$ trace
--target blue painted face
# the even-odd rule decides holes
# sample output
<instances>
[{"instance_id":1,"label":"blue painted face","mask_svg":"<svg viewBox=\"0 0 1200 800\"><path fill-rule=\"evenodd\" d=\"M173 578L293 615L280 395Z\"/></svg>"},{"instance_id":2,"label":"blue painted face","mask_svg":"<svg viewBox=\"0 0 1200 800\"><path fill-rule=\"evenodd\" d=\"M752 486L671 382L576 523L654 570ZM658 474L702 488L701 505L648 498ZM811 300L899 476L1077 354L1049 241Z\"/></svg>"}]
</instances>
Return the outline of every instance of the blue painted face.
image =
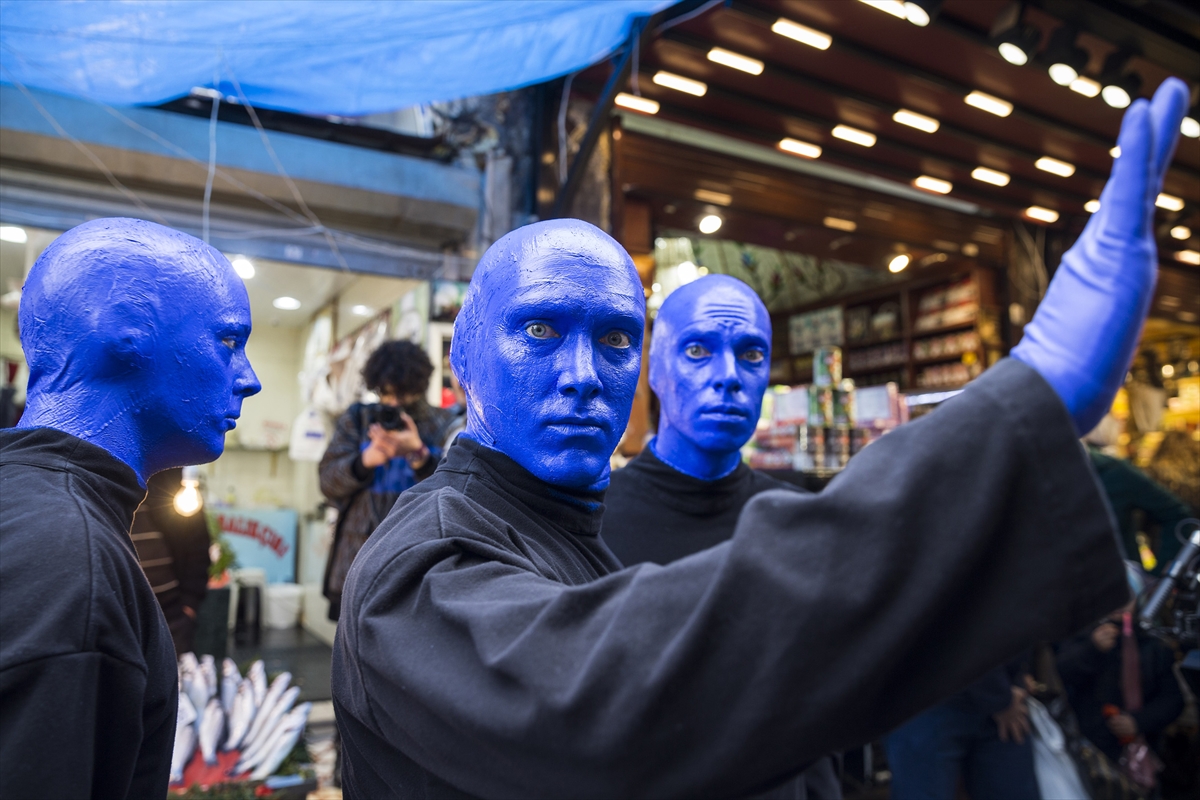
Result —
<instances>
[{"instance_id":1,"label":"blue painted face","mask_svg":"<svg viewBox=\"0 0 1200 800\"><path fill-rule=\"evenodd\" d=\"M496 241L480 261L455 324L450 364L467 395L467 436L508 455L535 476L551 484L571 489L597 489L607 487L610 457L626 427L639 374L645 313L643 288L630 258L613 239L592 225L578 220L555 220L525 226Z\"/></svg>"},{"instance_id":2,"label":"blue painted face","mask_svg":"<svg viewBox=\"0 0 1200 800\"><path fill-rule=\"evenodd\" d=\"M659 430L652 449L660 459L683 473L711 481L733 472L740 459L739 450L753 434L769 379L771 328L769 315L761 300L746 284L727 276L713 274L676 289L664 302L656 318L651 347L649 381L661 404Z\"/></svg>"},{"instance_id":3,"label":"blue painted face","mask_svg":"<svg viewBox=\"0 0 1200 800\"><path fill-rule=\"evenodd\" d=\"M244 399L262 389L244 352L252 326L246 289L227 260L217 251L191 236L146 221L119 218L90 221L63 234L40 256L26 280L20 308L21 339L30 370L27 404L21 427L54 427L102 447L133 468L143 482L153 473L170 467L208 462L222 454L225 433L235 426Z\"/></svg>"}]
</instances>

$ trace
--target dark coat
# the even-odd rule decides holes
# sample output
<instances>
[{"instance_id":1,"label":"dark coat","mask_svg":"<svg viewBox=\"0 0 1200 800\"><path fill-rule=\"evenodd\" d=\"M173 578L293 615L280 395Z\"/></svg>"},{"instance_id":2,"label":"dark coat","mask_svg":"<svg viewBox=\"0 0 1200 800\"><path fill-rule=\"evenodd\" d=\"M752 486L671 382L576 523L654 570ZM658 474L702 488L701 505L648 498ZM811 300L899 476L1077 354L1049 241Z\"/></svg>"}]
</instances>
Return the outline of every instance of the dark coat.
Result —
<instances>
[{"instance_id":1,"label":"dark coat","mask_svg":"<svg viewBox=\"0 0 1200 800\"><path fill-rule=\"evenodd\" d=\"M332 687L343 750L343 785L347 798L737 796L772 787L824 753L871 740L1042 639L1059 638L1127 601L1128 591L1109 513L1065 407L1043 378L1023 363L1005 359L935 411L873 443L819 494L767 490L747 502L731 540L673 563L622 568L598 536L604 497L550 487L499 452L460 437L432 477L403 494L350 570L334 649Z\"/></svg>"}]
</instances>

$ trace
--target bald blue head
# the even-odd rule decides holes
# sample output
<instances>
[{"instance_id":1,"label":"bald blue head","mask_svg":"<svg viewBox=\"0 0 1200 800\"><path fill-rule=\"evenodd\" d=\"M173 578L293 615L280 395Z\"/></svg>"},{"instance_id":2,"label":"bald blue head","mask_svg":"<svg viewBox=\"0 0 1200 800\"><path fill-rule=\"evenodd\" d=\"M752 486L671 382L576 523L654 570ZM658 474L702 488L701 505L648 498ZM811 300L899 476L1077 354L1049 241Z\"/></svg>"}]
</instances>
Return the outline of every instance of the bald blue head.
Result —
<instances>
[{"instance_id":1,"label":"bald blue head","mask_svg":"<svg viewBox=\"0 0 1200 800\"><path fill-rule=\"evenodd\" d=\"M455 324L450 363L467 397L466 436L508 455L537 477L553 485L581 489L607 486L610 458L626 426L639 374L645 312L644 294L633 261L618 243L598 228L580 220L564 219L531 224L505 235L486 252L477 267Z\"/></svg>"},{"instance_id":2,"label":"bald blue head","mask_svg":"<svg viewBox=\"0 0 1200 800\"><path fill-rule=\"evenodd\" d=\"M20 427L53 427L100 446L133 468L143 482L153 473L174 466L203 463L215 459L223 450L224 434L236 424L243 399L261 388L243 350L252 326L246 289L227 260L216 250L186 234L143 220L112 218L89 221L61 235L42 253L26 279L19 312L22 345L30 370L27 403Z\"/></svg>"},{"instance_id":3,"label":"bald blue head","mask_svg":"<svg viewBox=\"0 0 1200 800\"><path fill-rule=\"evenodd\" d=\"M714 480L734 471L740 459L740 449L753 434L769 378L771 324L768 311L755 292L743 282L725 275L709 275L679 288L664 301L655 320L649 363L649 382L660 401L659 429L651 448L659 458L681 472L705 480Z\"/></svg>"}]
</instances>

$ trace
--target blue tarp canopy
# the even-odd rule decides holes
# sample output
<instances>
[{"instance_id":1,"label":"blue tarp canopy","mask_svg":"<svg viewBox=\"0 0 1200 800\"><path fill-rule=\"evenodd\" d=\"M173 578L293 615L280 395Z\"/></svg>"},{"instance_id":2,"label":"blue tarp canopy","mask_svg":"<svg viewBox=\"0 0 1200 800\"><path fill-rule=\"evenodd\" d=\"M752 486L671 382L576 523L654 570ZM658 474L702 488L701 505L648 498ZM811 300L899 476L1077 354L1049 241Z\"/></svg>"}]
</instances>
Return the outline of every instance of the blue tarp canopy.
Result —
<instances>
[{"instance_id":1,"label":"blue tarp canopy","mask_svg":"<svg viewBox=\"0 0 1200 800\"><path fill-rule=\"evenodd\" d=\"M441 101L517 88L574 72L608 57L627 37L632 20L672 5L673 0L413 0L341 0L325 2L219 0L2 0L0 8L0 80L117 105L158 104L187 94L194 87L213 87L236 98L235 80L251 104L302 113L353 116L390 111L426 102Z\"/></svg>"}]
</instances>

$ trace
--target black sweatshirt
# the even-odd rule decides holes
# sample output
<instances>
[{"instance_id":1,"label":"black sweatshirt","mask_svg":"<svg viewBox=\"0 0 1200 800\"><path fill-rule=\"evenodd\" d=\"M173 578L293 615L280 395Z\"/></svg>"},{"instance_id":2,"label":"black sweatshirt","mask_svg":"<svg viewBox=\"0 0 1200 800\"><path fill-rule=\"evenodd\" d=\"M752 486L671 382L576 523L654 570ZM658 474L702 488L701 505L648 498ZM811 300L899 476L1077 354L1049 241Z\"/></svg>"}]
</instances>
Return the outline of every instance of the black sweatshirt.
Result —
<instances>
[{"instance_id":1,"label":"black sweatshirt","mask_svg":"<svg viewBox=\"0 0 1200 800\"><path fill-rule=\"evenodd\" d=\"M769 490L748 501L732 540L662 567L648 563L622 570L599 538L602 497L567 493L543 484L505 456L462 438L432 477L404 493L350 569L333 661L333 692L343 744L346 797L534 797L735 796L769 788L826 752L869 740L966 685L1037 640L1059 638L1127 601L1128 593L1110 516L1066 410L1049 385L1028 366L1006 359L934 412L874 442L818 495Z\"/></svg>"},{"instance_id":2,"label":"black sweatshirt","mask_svg":"<svg viewBox=\"0 0 1200 800\"><path fill-rule=\"evenodd\" d=\"M717 480L706 481L682 473L661 461L649 446L623 468L614 472L606 495L601 537L623 565L630 566L645 562L662 565L726 541L732 536L743 506L754 494L773 489L804 491L798 487L755 471L740 462L733 472Z\"/></svg>"},{"instance_id":3,"label":"black sweatshirt","mask_svg":"<svg viewBox=\"0 0 1200 800\"><path fill-rule=\"evenodd\" d=\"M166 795L177 708L177 673L170 631L140 566L129 533L134 512L146 494L133 471L103 449L51 428L0 430L0 798L160 798Z\"/></svg>"}]
</instances>

